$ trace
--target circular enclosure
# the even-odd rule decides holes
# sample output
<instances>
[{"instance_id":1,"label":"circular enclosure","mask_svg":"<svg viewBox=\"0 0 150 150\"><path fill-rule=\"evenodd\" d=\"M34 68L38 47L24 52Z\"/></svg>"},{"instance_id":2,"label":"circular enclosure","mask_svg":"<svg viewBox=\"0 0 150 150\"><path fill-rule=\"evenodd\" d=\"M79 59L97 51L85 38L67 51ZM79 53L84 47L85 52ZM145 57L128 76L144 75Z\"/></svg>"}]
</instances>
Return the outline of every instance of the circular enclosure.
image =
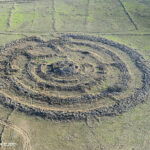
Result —
<instances>
[{"instance_id":1,"label":"circular enclosure","mask_svg":"<svg viewBox=\"0 0 150 150\"><path fill-rule=\"evenodd\" d=\"M95 116L113 116L129 110L129 108L133 107L145 100L148 94L150 87L150 69L146 66L144 58L136 51L124 45L98 37L85 35L65 34L60 37L60 38L52 40L46 42L36 37L31 37L14 41L8 44L3 48L1 48L0 55L0 103L8 107L16 108L20 111L25 112L31 115L36 115L53 119L63 120L70 119L74 119L78 120L83 119L90 115Z\"/></svg>"}]
</instances>

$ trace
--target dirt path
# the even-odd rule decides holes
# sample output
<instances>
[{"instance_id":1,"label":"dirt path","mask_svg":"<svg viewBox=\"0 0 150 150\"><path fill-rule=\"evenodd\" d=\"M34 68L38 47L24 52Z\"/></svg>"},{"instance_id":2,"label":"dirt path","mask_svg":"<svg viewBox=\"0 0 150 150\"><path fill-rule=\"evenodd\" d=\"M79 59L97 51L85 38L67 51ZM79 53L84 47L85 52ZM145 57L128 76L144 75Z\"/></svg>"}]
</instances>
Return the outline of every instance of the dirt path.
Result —
<instances>
[{"instance_id":1,"label":"dirt path","mask_svg":"<svg viewBox=\"0 0 150 150\"><path fill-rule=\"evenodd\" d=\"M0 134L0 143L2 143L2 136L4 132L5 128L5 125L3 125L2 130ZM9 118L14 111L13 109L7 116L5 120L6 121L8 121ZM0 147L1 147L1 146L0 145Z\"/></svg>"},{"instance_id":2,"label":"dirt path","mask_svg":"<svg viewBox=\"0 0 150 150\"><path fill-rule=\"evenodd\" d=\"M24 142L23 146L23 150L30 150L31 148L30 144L30 140L29 136L27 132L21 128L20 128L13 124L7 121L1 120L0 118L0 124L5 126L6 127L10 128L14 130L20 134L23 138Z\"/></svg>"}]
</instances>

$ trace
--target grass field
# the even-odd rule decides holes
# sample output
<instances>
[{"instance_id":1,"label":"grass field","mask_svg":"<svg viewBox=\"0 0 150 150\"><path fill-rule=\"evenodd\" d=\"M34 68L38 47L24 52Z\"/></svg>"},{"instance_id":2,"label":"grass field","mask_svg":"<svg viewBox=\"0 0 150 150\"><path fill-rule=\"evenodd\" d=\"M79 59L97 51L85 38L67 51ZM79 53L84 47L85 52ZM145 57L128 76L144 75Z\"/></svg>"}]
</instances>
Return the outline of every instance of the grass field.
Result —
<instances>
[{"instance_id":1,"label":"grass field","mask_svg":"<svg viewBox=\"0 0 150 150\"><path fill-rule=\"evenodd\" d=\"M147 66L150 66L150 0L45 0L41 1L37 0L12 0L10 1L0 0L0 46L4 46L5 44L17 39L24 38L30 36L36 36L46 40L57 38L63 33L77 33L103 37L110 40L129 46L144 56ZM110 117L90 117L85 121L59 121L44 119L40 117L27 115L16 110L13 111L6 107L0 105L0 124L1 142L4 143L16 143L16 146L2 146L0 149L5 150L150 150L150 95L146 101L125 113L118 116ZM130 70L135 71L133 75L134 77L131 83L135 85L129 86L131 87L140 84L139 76L137 75L133 65L130 65ZM119 58L123 58L129 67L131 60L118 53ZM54 63L57 59L46 60L46 63ZM103 90L107 89L107 82L103 83ZM93 88L90 92L97 92L98 88ZM69 93L64 93L65 97ZM79 59L76 56L74 60ZM39 61L43 63L43 59ZM111 78L107 81L111 82ZM85 50L87 47L83 47Z\"/></svg>"}]
</instances>

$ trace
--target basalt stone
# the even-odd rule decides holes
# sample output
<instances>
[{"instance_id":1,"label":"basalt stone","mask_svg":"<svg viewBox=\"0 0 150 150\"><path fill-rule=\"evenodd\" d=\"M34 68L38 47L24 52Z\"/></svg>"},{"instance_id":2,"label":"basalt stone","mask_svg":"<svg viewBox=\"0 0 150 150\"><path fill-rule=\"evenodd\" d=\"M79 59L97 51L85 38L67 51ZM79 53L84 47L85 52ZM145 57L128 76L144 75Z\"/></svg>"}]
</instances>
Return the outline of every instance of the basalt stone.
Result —
<instances>
[{"instance_id":1,"label":"basalt stone","mask_svg":"<svg viewBox=\"0 0 150 150\"><path fill-rule=\"evenodd\" d=\"M65 61L61 61L56 63L55 63L47 66L47 71L48 69L47 74L49 74L54 73L55 75L66 76L70 76L76 74L78 71L78 66L76 65L72 62Z\"/></svg>"}]
</instances>

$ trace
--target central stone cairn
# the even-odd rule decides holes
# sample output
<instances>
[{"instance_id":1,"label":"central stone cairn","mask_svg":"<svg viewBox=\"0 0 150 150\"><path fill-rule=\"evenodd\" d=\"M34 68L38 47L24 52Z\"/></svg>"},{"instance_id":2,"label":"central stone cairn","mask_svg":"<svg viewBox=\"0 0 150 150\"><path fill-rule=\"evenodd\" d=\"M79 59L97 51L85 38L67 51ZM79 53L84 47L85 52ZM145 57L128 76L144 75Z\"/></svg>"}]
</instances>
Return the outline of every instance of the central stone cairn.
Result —
<instances>
[{"instance_id":1,"label":"central stone cairn","mask_svg":"<svg viewBox=\"0 0 150 150\"><path fill-rule=\"evenodd\" d=\"M47 74L51 74L51 73L61 76L67 76L65 77L70 76L76 74L77 74L78 68L78 67L76 64L75 66L73 62L65 61L61 61L54 63L47 66L47 71L48 69Z\"/></svg>"},{"instance_id":2,"label":"central stone cairn","mask_svg":"<svg viewBox=\"0 0 150 150\"><path fill-rule=\"evenodd\" d=\"M46 42L36 37L31 37L14 41L1 48L0 53L0 103L7 107L15 108L30 115L36 115L52 119L63 120L74 119L78 120L85 119L90 115L95 116L113 116L127 111L131 108L144 101L149 93L150 85L150 70L147 66L143 57L136 51L126 46L98 37L83 35L68 34L60 37L60 38Z\"/></svg>"}]
</instances>

